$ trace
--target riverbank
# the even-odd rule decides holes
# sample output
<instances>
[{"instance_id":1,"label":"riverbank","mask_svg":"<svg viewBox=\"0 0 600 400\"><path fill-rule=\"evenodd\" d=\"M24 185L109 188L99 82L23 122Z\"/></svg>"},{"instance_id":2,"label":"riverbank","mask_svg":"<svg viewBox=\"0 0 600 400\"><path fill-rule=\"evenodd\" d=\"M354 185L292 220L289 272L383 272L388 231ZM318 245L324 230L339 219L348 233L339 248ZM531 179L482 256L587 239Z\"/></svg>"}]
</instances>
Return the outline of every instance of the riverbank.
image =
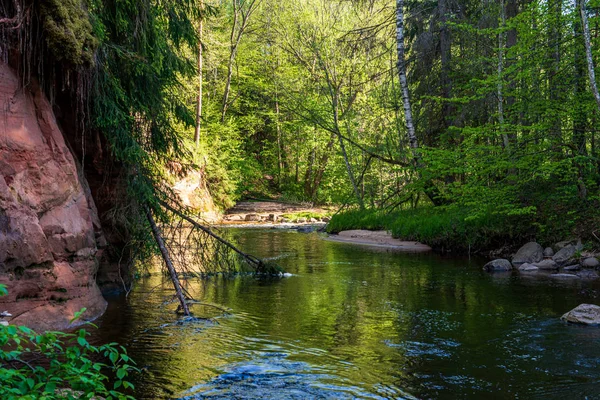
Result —
<instances>
[{"instance_id":1,"label":"riverbank","mask_svg":"<svg viewBox=\"0 0 600 400\"><path fill-rule=\"evenodd\" d=\"M467 209L426 207L422 208L389 212L377 210L352 210L334 215L325 230L331 234L352 230L387 231L396 239L424 243L437 252L459 254L479 254L491 258L508 257L518 250L522 245L531 241L537 241L547 247L568 239L579 238L583 241L583 250L590 254L597 254L600 246L600 242L595 242L591 231L570 226L565 222L564 227L553 229L536 221L533 217L503 215L492 212L485 214L472 215Z\"/></svg>"},{"instance_id":2,"label":"riverbank","mask_svg":"<svg viewBox=\"0 0 600 400\"><path fill-rule=\"evenodd\" d=\"M428 252L433 251L431 247L422 243L411 241L404 241L399 239L393 238L389 232L384 231L352 230L340 232L334 235L329 235L326 240L337 242L384 248L392 250L410 253L415 253Z\"/></svg>"},{"instance_id":3,"label":"riverbank","mask_svg":"<svg viewBox=\"0 0 600 400\"><path fill-rule=\"evenodd\" d=\"M264 201L245 201L239 202L225 213L222 218L218 223L220 225L242 227L256 227L257 224L263 227L277 226L286 227L286 225L305 224L323 224L329 223L332 210L322 207L314 207L309 204L288 203L262 200Z\"/></svg>"}]
</instances>

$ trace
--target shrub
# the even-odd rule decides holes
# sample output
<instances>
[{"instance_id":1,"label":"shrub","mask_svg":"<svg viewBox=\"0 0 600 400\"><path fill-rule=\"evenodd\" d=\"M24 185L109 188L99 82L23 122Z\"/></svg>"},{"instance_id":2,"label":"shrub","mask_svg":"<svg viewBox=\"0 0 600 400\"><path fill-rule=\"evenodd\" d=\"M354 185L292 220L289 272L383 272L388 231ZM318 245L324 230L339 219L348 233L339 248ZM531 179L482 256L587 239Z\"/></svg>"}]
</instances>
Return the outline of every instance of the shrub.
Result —
<instances>
[{"instance_id":1,"label":"shrub","mask_svg":"<svg viewBox=\"0 0 600 400\"><path fill-rule=\"evenodd\" d=\"M85 329L80 329L76 333L50 332L39 334L24 326L0 325L0 399L88 399L101 397L107 399L133 399L133 397L120 392L119 389L133 389L133 385L125 379L131 371L137 370L123 347L113 343L96 346L90 344L86 338L89 334ZM106 373L114 374L115 378L111 388L109 388L110 380ZM7 295L5 285L0 285L0 295ZM86 310L83 309L75 315L74 321ZM96 361L103 358L106 363Z\"/></svg>"}]
</instances>

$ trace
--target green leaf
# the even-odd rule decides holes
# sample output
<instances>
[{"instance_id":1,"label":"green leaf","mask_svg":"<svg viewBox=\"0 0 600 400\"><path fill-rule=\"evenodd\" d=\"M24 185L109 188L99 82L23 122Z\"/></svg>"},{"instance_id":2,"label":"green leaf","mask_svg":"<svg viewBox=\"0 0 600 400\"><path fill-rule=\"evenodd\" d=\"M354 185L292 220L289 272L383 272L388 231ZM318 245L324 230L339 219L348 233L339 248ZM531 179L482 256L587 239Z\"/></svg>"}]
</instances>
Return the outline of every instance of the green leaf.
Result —
<instances>
[{"instance_id":1,"label":"green leaf","mask_svg":"<svg viewBox=\"0 0 600 400\"><path fill-rule=\"evenodd\" d=\"M119 379L123 379L127 374L127 369L122 367L118 369L116 374Z\"/></svg>"}]
</instances>

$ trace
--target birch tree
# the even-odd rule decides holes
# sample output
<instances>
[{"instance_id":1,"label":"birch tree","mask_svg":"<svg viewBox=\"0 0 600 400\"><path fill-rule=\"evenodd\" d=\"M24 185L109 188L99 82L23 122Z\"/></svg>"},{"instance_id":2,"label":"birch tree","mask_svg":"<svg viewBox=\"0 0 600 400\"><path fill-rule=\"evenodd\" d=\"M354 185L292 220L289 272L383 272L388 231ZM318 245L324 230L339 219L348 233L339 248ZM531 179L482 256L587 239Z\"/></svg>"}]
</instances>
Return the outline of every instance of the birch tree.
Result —
<instances>
[{"instance_id":1,"label":"birch tree","mask_svg":"<svg viewBox=\"0 0 600 400\"><path fill-rule=\"evenodd\" d=\"M593 95L596 101L599 110L600 112L600 94L597 86L595 74L595 70L592 53L591 46L591 42L589 26L586 10L585 0L577 0L579 10L582 23L583 34L584 38L584 43L586 52L586 56L588 68L588 72L590 83L590 87Z\"/></svg>"}]
</instances>

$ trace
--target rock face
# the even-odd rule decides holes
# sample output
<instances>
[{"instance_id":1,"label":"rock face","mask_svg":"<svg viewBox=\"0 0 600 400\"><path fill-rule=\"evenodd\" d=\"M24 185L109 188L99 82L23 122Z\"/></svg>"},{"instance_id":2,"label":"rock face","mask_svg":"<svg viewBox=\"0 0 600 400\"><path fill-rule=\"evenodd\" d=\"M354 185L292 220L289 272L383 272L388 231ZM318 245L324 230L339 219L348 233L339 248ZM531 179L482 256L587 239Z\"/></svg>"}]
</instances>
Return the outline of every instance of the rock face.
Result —
<instances>
[{"instance_id":1,"label":"rock face","mask_svg":"<svg viewBox=\"0 0 600 400\"><path fill-rule=\"evenodd\" d=\"M553 261L560 266L564 266L569 265L576 263L575 255L578 250L575 245L567 245L558 251L552 258Z\"/></svg>"},{"instance_id":2,"label":"rock face","mask_svg":"<svg viewBox=\"0 0 600 400\"><path fill-rule=\"evenodd\" d=\"M503 259L497 259L491 261L484 265L483 269L486 271L490 272L503 271L509 271L513 268L509 260Z\"/></svg>"},{"instance_id":3,"label":"rock face","mask_svg":"<svg viewBox=\"0 0 600 400\"><path fill-rule=\"evenodd\" d=\"M512 264L517 267L524 263L529 263L533 264L538 262L542 260L544 256L543 255L544 250L541 245L535 242L529 242L520 248L514 256L512 260Z\"/></svg>"},{"instance_id":4,"label":"rock face","mask_svg":"<svg viewBox=\"0 0 600 400\"><path fill-rule=\"evenodd\" d=\"M14 316L9 322L26 325L39 329L66 329L74 313L84 307L88 308L83 319L93 319L105 312L106 304L96 284L98 243L105 243L93 201L84 188L74 160L56 123L51 106L34 82L26 89L19 88L17 75L5 64L0 63L0 101L4 108L0 130L0 283L7 284L9 295L0 299L0 309L7 311Z\"/></svg>"},{"instance_id":5,"label":"rock face","mask_svg":"<svg viewBox=\"0 0 600 400\"><path fill-rule=\"evenodd\" d=\"M564 314L561 319L569 322L590 325L596 325L600 324L600 307L596 305L588 304L581 304L572 310Z\"/></svg>"}]
</instances>

